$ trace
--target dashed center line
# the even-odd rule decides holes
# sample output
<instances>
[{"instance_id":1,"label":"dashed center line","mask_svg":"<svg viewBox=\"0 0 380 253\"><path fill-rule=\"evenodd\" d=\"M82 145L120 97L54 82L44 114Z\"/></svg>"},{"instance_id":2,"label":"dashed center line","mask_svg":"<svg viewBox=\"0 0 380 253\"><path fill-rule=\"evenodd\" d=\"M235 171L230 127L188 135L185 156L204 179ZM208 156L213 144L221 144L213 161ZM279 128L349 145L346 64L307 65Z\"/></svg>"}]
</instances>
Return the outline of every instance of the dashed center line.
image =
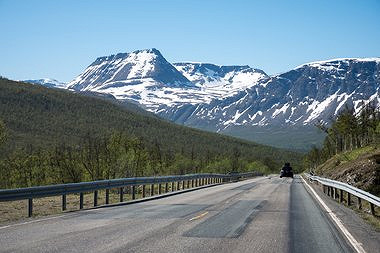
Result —
<instances>
[{"instance_id":1,"label":"dashed center line","mask_svg":"<svg viewBox=\"0 0 380 253\"><path fill-rule=\"evenodd\" d=\"M202 218L203 217L208 214L208 210L207 212L205 212L197 216L190 219L188 220L191 221Z\"/></svg>"}]
</instances>

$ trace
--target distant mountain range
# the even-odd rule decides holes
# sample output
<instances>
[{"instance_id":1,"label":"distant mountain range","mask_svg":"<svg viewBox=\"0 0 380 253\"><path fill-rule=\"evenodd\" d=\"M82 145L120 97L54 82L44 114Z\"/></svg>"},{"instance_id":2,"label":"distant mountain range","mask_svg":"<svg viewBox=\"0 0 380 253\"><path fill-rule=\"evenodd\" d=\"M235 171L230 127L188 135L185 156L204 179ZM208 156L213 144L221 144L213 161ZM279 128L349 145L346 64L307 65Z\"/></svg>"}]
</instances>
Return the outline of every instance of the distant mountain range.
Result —
<instances>
[{"instance_id":1,"label":"distant mountain range","mask_svg":"<svg viewBox=\"0 0 380 253\"><path fill-rule=\"evenodd\" d=\"M66 88L67 84L56 80L55 79L45 78L41 78L43 79L25 80L24 81L24 82L41 85L50 88Z\"/></svg>"},{"instance_id":2,"label":"distant mountain range","mask_svg":"<svg viewBox=\"0 0 380 253\"><path fill-rule=\"evenodd\" d=\"M380 58L348 58L308 63L287 72L269 77L264 71L246 66L219 66L207 63L169 63L157 49L148 49L98 58L65 88L76 91L89 91L112 95L120 101L130 101L162 117L178 123L198 128L224 133L281 147L306 148L311 144L320 144L323 135L312 126L318 121L328 122L347 106L358 111L365 104L370 103L379 104L380 68ZM293 142L289 142L289 136L294 136Z\"/></svg>"}]
</instances>

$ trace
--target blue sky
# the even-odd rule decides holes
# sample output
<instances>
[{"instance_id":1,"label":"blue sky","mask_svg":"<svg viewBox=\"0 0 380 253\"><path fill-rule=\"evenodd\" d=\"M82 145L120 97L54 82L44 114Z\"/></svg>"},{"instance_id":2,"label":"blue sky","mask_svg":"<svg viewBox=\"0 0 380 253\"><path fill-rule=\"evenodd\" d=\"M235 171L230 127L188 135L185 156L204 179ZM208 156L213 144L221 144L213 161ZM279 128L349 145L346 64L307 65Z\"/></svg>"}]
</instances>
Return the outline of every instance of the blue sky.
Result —
<instances>
[{"instance_id":1,"label":"blue sky","mask_svg":"<svg viewBox=\"0 0 380 253\"><path fill-rule=\"evenodd\" d=\"M189 61L208 62L222 65L245 64L261 69L270 74L284 72L306 62L345 57L380 57L380 0L330 0L274 1L270 0L254 1L231 0L227 1L217 0L122 0L95 1L75 0L71 1L37 0L0 0L0 75L13 79L32 79L48 77L67 82L79 74L98 57L116 53L156 47L169 62Z\"/></svg>"}]
</instances>

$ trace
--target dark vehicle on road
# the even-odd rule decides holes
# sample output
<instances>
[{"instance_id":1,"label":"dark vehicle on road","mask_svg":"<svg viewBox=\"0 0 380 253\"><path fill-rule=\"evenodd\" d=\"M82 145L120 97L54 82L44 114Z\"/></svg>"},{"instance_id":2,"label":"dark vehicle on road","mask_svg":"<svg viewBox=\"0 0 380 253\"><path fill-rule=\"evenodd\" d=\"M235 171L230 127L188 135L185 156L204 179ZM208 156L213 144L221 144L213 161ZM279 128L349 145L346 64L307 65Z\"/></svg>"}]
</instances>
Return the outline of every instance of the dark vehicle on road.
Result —
<instances>
[{"instance_id":1,"label":"dark vehicle on road","mask_svg":"<svg viewBox=\"0 0 380 253\"><path fill-rule=\"evenodd\" d=\"M290 163L285 163L284 167L281 169L280 174L280 178L285 177L292 177L293 179L293 175L292 166L291 168Z\"/></svg>"}]
</instances>

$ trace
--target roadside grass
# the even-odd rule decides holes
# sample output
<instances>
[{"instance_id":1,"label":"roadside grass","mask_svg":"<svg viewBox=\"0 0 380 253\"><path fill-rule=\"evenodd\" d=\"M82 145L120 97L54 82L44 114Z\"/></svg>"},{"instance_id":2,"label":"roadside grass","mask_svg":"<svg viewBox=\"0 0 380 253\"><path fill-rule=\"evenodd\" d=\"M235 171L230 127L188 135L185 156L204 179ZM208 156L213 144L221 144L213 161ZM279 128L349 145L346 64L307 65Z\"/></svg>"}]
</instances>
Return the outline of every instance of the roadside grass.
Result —
<instances>
[{"instance_id":1,"label":"roadside grass","mask_svg":"<svg viewBox=\"0 0 380 253\"><path fill-rule=\"evenodd\" d=\"M316 171L321 172L320 174L335 172L337 168L349 162L354 161L363 156L371 154L378 152L378 147L374 146L367 146L360 148L356 149L342 153L336 155L327 160L327 161L318 167Z\"/></svg>"},{"instance_id":2,"label":"roadside grass","mask_svg":"<svg viewBox=\"0 0 380 253\"><path fill-rule=\"evenodd\" d=\"M337 155L337 159L339 159L340 160L342 164L346 162L352 161L358 159L360 156L372 153L377 150L375 146L365 146L367 147L358 148L351 151L348 151Z\"/></svg>"},{"instance_id":3,"label":"roadside grass","mask_svg":"<svg viewBox=\"0 0 380 253\"><path fill-rule=\"evenodd\" d=\"M373 145L360 148L342 153L336 155L317 167L314 171L316 175L347 183L353 186L368 192L377 196L380 196L380 148L379 144L373 144Z\"/></svg>"},{"instance_id":4,"label":"roadside grass","mask_svg":"<svg viewBox=\"0 0 380 253\"><path fill-rule=\"evenodd\" d=\"M56 196L41 198L37 198L33 199L33 214L32 218L38 218L50 215L54 215L81 210L79 208L79 194L68 194L66 197L66 210L62 212L62 196ZM28 200L20 200L18 201L0 202L0 224L4 225L18 221L29 220L28 215ZM88 193L84 193L83 210L94 207L94 195L92 191ZM109 204L113 204L120 203L120 195L117 190L111 189L109 192ZM105 190L98 190L98 206L105 205L106 199L105 194ZM123 196L123 202L132 200L131 189L126 187ZM136 187L136 199L142 199L142 186ZM151 196L151 190L149 184L146 187L146 192L145 196L147 197ZM155 185L154 190L154 195L159 195L158 185ZM166 193L165 184L162 184L161 193ZM168 192L172 191L171 182L168 185ZM174 190L177 190L177 184L174 185ZM181 182L180 189L184 188L183 187ZM187 190L187 183L185 186Z\"/></svg>"}]
</instances>

